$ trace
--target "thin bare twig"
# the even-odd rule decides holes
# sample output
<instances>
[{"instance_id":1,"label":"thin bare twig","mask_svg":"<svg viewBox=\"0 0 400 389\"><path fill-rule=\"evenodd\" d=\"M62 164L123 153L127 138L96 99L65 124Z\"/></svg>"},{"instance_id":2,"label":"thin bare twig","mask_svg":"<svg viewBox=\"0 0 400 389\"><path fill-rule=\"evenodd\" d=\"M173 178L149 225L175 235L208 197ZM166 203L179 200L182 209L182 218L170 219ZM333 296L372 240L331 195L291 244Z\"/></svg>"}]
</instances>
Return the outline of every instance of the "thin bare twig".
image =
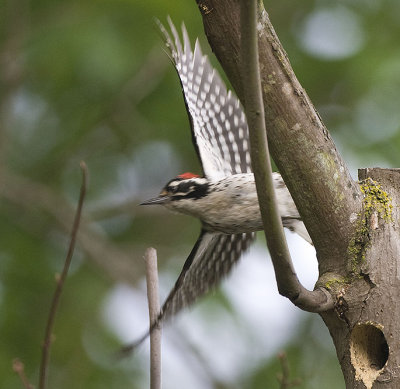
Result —
<instances>
[{"instance_id":1,"label":"thin bare twig","mask_svg":"<svg viewBox=\"0 0 400 389\"><path fill-rule=\"evenodd\" d=\"M284 232L273 184L271 164L266 129L259 68L257 27L257 0L242 0L240 3L241 55L245 104L245 110L250 132L250 148L253 172L255 176L256 186L267 244L269 249L275 272L279 292L290 299L293 303L303 309L314 312L323 311L333 307L333 299L328 292L318 289L311 292L304 288L299 281L292 263Z\"/></svg>"},{"instance_id":2,"label":"thin bare twig","mask_svg":"<svg viewBox=\"0 0 400 389\"><path fill-rule=\"evenodd\" d=\"M132 264L132 260L137 262L138 267L141 254L145 248L140 249L137 244L133 247L129 246L124 247L115 245L105 234L100 233L98 228L94 227L91 222L92 218L88 219L82 216L80 223L80 232L76 239L82 250L92 262L102 270L104 274L116 280L131 283L136 282L140 275ZM64 232L69 233L73 222L74 210L70 203L65 200L65 198L47 186L36 181L34 181L6 170L2 167L1 171L0 196L3 199L26 209L30 209L33 203L52 217L56 227ZM31 234L36 236L40 236L40 230L34 221L29 220L29 212L25 212L24 215L28 220L18 218L16 222L21 223L21 227L25 229ZM113 261L108 260L113 257Z\"/></svg>"},{"instance_id":3,"label":"thin bare twig","mask_svg":"<svg viewBox=\"0 0 400 389\"><path fill-rule=\"evenodd\" d=\"M13 362L12 367L14 372L16 372L20 378L23 385L25 389L34 389L33 385L29 382L25 374L24 368L24 364L17 358L13 360Z\"/></svg>"},{"instance_id":4,"label":"thin bare twig","mask_svg":"<svg viewBox=\"0 0 400 389\"><path fill-rule=\"evenodd\" d=\"M290 373L289 366L286 353L282 352L278 354L278 358L280 362L282 370L282 373L278 374L277 377L278 381L280 384L280 389L288 389L293 387L298 386L301 384L301 380L299 378L293 379L295 380L290 380Z\"/></svg>"},{"instance_id":5,"label":"thin bare twig","mask_svg":"<svg viewBox=\"0 0 400 389\"><path fill-rule=\"evenodd\" d=\"M145 253L146 273L147 292L149 312L150 325L156 322L160 311L160 306L158 286L157 254L155 248L148 248ZM161 389L161 338L162 336L161 323L150 332L150 389Z\"/></svg>"},{"instance_id":6,"label":"thin bare twig","mask_svg":"<svg viewBox=\"0 0 400 389\"><path fill-rule=\"evenodd\" d=\"M40 368L39 389L45 389L49 359L49 355L53 328L56 314L63 287L67 276L75 246L77 234L81 217L82 209L87 187L87 179L88 173L86 164L83 161L79 164L82 171L82 182L80 190L80 194L71 234L70 242L62 273L56 279L56 287L50 309L46 327L44 340L42 348L42 356Z\"/></svg>"}]
</instances>

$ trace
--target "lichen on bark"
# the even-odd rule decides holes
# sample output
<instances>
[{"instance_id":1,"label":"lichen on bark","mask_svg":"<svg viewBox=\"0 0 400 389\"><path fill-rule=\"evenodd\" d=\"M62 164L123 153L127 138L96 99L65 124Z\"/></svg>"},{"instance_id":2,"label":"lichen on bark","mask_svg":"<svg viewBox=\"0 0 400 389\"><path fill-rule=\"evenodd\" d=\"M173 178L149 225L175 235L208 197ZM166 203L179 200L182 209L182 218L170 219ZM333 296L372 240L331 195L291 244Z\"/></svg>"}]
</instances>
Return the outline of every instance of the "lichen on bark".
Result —
<instances>
[{"instance_id":1,"label":"lichen on bark","mask_svg":"<svg viewBox=\"0 0 400 389\"><path fill-rule=\"evenodd\" d=\"M328 290L333 294L336 295L342 291L344 287L345 287L351 282L350 278L346 277L343 277L342 275L335 273L331 272L327 272L320 276L316 284L316 287L322 287Z\"/></svg>"},{"instance_id":2,"label":"lichen on bark","mask_svg":"<svg viewBox=\"0 0 400 389\"><path fill-rule=\"evenodd\" d=\"M378 220L380 219L387 223L392 222L392 198L382 189L381 184L369 178L358 183L363 194L363 207L362 211L358 216L356 232L354 236L350 241L348 248L349 262L349 271L352 277L356 277L360 276L360 267L365 261L365 255L367 250L370 245L370 230L378 228Z\"/></svg>"}]
</instances>

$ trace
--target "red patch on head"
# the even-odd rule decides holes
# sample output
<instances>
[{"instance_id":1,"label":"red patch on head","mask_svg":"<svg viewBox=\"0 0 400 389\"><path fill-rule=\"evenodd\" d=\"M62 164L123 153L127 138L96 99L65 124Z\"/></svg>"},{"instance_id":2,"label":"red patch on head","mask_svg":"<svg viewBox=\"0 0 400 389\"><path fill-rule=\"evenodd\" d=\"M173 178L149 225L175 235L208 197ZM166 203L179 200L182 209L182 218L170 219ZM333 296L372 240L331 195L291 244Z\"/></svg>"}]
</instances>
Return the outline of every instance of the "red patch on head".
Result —
<instances>
[{"instance_id":1,"label":"red patch on head","mask_svg":"<svg viewBox=\"0 0 400 389\"><path fill-rule=\"evenodd\" d=\"M196 174L194 174L190 172L188 172L178 175L178 178L183 179L199 178L200 176Z\"/></svg>"}]
</instances>

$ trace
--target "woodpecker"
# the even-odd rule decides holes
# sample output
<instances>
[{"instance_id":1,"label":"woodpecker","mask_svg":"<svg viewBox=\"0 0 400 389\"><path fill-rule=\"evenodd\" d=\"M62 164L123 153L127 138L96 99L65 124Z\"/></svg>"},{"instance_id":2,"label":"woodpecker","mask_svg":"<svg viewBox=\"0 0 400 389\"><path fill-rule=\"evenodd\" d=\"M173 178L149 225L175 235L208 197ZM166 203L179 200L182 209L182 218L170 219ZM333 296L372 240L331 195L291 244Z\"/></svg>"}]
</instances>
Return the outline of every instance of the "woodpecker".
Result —
<instances>
[{"instance_id":1,"label":"woodpecker","mask_svg":"<svg viewBox=\"0 0 400 389\"><path fill-rule=\"evenodd\" d=\"M160 204L171 210L196 217L201 221L202 227L200 235L184 265L175 285L163 305L156 323L152 323L149 332L158 324L195 302L198 298L217 285L230 271L254 240L255 232L263 229L249 151L249 133L245 115L238 99L225 85L218 73L211 65L207 56L203 55L197 39L192 52L188 32L182 23L183 45L172 21L168 18L172 37L162 24L157 21L165 40L169 55L174 65L179 77L190 122L193 142L203 169L203 176L190 173L184 173L169 181L158 196L142 203L144 205ZM273 180L283 225L298 234L311 243L310 238L280 173L273 173ZM145 339L146 335L134 344L136 345Z\"/></svg>"}]
</instances>

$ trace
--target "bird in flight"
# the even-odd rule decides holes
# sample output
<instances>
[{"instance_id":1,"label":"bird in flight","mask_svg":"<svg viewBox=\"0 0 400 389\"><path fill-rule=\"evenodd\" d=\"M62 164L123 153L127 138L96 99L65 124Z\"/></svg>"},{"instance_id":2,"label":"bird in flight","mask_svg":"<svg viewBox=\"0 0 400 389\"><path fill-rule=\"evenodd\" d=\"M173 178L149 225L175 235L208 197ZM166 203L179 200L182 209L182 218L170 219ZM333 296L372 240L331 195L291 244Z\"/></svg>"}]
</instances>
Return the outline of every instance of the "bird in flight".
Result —
<instances>
[{"instance_id":1,"label":"bird in flight","mask_svg":"<svg viewBox=\"0 0 400 389\"><path fill-rule=\"evenodd\" d=\"M182 24L183 43L170 18L167 18L172 36L158 20L157 22L164 37L168 53L178 74L190 123L193 143L202 167L203 174L183 173L172 179L166 184L158 196L142 203L142 205L150 205L159 204L171 210L196 217L201 221L202 228L199 237L187 259L175 284L164 303L155 323L151 323L149 331L135 343L126 347L128 351L140 344L158 324L173 316L213 288L217 286L223 277L227 275L253 241L256 231L263 230L249 150L249 132L246 118L238 98L227 88L216 70L212 67L207 56L203 55L198 40L192 50L188 34L184 24ZM310 243L312 242L280 173L273 173L273 181L283 226L297 233Z\"/></svg>"}]
</instances>

